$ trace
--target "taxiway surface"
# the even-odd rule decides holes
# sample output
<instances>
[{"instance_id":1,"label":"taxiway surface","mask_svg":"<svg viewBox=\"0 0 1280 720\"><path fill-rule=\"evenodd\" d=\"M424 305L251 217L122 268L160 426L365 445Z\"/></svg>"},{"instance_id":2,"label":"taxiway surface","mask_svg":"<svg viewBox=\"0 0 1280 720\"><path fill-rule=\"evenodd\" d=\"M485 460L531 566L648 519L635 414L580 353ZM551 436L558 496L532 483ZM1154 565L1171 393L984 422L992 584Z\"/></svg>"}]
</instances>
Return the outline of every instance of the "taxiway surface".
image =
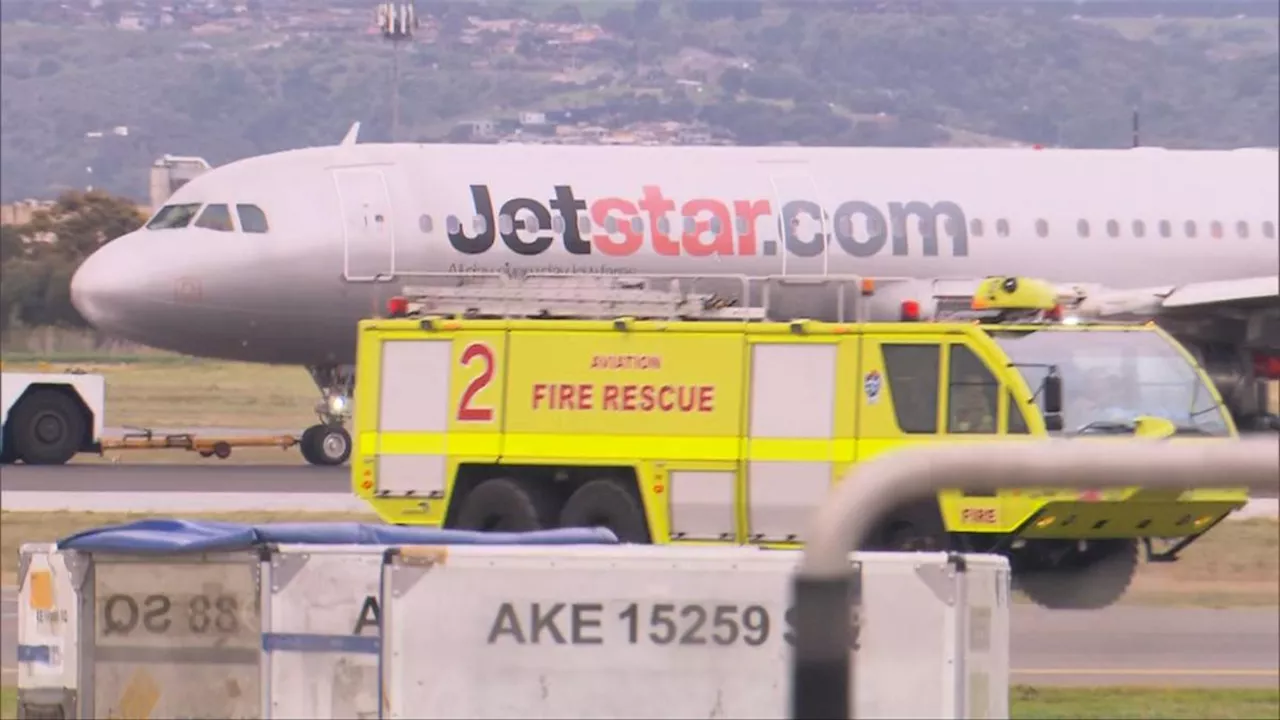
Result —
<instances>
[{"instance_id":1,"label":"taxiway surface","mask_svg":"<svg viewBox=\"0 0 1280 720\"><path fill-rule=\"evenodd\" d=\"M1207 609L1122 606L1091 612L1050 611L1027 605L1016 605L1012 617L1013 683L1093 686L1104 685L1164 685L1276 687L1280 681L1280 618L1274 609ZM0 507L9 510L70 510L180 512L230 510L287 510L368 511L365 505L350 494L350 468L210 465L76 465L61 467L7 466L0 475ZM5 587L0 604L0 651L5 685L15 682L17 591ZM1255 500L1248 514L1276 515L1276 499Z\"/></svg>"},{"instance_id":2,"label":"taxiway surface","mask_svg":"<svg viewBox=\"0 0 1280 720\"><path fill-rule=\"evenodd\" d=\"M6 466L0 477L0 508L16 511L182 512L289 511L342 512L368 512L367 506L350 493L350 468L276 465L231 465L212 460L206 465L173 465L87 464L52 467ZM1280 516L1280 501L1274 498L1256 498L1233 517Z\"/></svg>"}]
</instances>

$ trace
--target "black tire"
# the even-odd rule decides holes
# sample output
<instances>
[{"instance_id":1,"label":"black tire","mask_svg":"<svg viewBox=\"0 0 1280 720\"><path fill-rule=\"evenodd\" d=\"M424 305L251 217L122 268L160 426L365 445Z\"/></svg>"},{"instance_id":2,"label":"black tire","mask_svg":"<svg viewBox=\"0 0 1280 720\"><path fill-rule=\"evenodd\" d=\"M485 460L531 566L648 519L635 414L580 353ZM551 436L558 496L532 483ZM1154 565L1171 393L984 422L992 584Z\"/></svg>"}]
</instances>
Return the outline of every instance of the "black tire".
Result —
<instances>
[{"instance_id":1,"label":"black tire","mask_svg":"<svg viewBox=\"0 0 1280 720\"><path fill-rule=\"evenodd\" d=\"M651 542L647 520L642 505L632 492L620 481L609 479L588 481L572 494L560 512L560 526L565 528L576 527L605 527L611 530L621 542L644 544Z\"/></svg>"},{"instance_id":2,"label":"black tire","mask_svg":"<svg viewBox=\"0 0 1280 720\"><path fill-rule=\"evenodd\" d=\"M545 529L549 527L547 507L548 503L536 487L531 487L507 478L493 478L482 482L475 487L460 501L456 516L449 526L457 529L492 532L525 532Z\"/></svg>"},{"instance_id":3,"label":"black tire","mask_svg":"<svg viewBox=\"0 0 1280 720\"><path fill-rule=\"evenodd\" d=\"M314 451L316 444L314 436L323 426L317 425L313 425L304 430L299 440L298 445L300 453L306 462L313 465L319 464L314 457Z\"/></svg>"},{"instance_id":4,"label":"black tire","mask_svg":"<svg viewBox=\"0 0 1280 720\"><path fill-rule=\"evenodd\" d=\"M1135 575L1139 564L1139 549L1137 539L1097 540L1100 552L1084 557L1080 563L1014 573L1013 585L1036 604L1049 609L1102 609L1115 603L1125 594Z\"/></svg>"},{"instance_id":5,"label":"black tire","mask_svg":"<svg viewBox=\"0 0 1280 720\"><path fill-rule=\"evenodd\" d=\"M335 466L340 465L347 461L352 451L352 438L345 428L335 425L316 425L304 432L303 441L303 456L309 463L322 466Z\"/></svg>"},{"instance_id":6,"label":"black tire","mask_svg":"<svg viewBox=\"0 0 1280 720\"><path fill-rule=\"evenodd\" d=\"M87 419L79 403L57 390L34 390L28 392L10 414L9 430L15 457L30 465L61 465L69 461L81 448L84 443Z\"/></svg>"},{"instance_id":7,"label":"black tire","mask_svg":"<svg viewBox=\"0 0 1280 720\"><path fill-rule=\"evenodd\" d=\"M899 552L938 552L950 550L950 544L937 503L925 503L900 510L883 523L874 534L866 549L876 551Z\"/></svg>"},{"instance_id":8,"label":"black tire","mask_svg":"<svg viewBox=\"0 0 1280 720\"><path fill-rule=\"evenodd\" d=\"M11 435L7 425L0 432L0 465L14 464L18 459Z\"/></svg>"}]
</instances>

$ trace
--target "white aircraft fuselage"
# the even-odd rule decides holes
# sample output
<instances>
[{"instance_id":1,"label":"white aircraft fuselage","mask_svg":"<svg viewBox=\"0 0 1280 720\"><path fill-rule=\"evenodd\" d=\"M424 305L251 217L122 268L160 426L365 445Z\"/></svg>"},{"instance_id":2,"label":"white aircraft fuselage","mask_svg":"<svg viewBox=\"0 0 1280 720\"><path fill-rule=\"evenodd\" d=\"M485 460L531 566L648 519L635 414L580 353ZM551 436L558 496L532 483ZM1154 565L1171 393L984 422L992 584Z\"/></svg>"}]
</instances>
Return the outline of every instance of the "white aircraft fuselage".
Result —
<instances>
[{"instance_id":1,"label":"white aircraft fuselage","mask_svg":"<svg viewBox=\"0 0 1280 720\"><path fill-rule=\"evenodd\" d=\"M85 262L72 280L73 301L84 317L100 330L145 344L197 356L319 367L354 363L356 321L381 313L386 300L427 272L524 271L971 277L1017 275L1120 289L1157 287L1274 276L1280 263L1277 238L1280 164L1275 150L1189 151L1148 148L1112 150L495 146L473 145L347 144L274 153L219 166L179 188L151 224L165 224L184 205L211 215L168 229L143 228L108 243ZM236 205L256 206L266 218L265 230L250 208L237 215ZM217 204L229 205L230 224L219 226Z\"/></svg>"}]
</instances>

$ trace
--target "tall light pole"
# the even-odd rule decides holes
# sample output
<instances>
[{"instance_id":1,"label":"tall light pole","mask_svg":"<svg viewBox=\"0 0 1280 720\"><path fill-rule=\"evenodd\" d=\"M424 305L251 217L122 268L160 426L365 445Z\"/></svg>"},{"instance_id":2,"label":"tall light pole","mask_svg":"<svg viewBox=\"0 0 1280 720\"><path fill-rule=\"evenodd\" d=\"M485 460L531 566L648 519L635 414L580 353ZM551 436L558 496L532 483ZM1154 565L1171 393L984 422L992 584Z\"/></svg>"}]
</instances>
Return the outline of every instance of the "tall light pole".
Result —
<instances>
[{"instance_id":1,"label":"tall light pole","mask_svg":"<svg viewBox=\"0 0 1280 720\"><path fill-rule=\"evenodd\" d=\"M403 42L412 40L413 34L418 26L418 20L413 2L400 3L382 3L378 5L376 14L377 24L383 38L392 44L392 116L391 141L396 142L399 136L400 114L400 82L399 49Z\"/></svg>"}]
</instances>

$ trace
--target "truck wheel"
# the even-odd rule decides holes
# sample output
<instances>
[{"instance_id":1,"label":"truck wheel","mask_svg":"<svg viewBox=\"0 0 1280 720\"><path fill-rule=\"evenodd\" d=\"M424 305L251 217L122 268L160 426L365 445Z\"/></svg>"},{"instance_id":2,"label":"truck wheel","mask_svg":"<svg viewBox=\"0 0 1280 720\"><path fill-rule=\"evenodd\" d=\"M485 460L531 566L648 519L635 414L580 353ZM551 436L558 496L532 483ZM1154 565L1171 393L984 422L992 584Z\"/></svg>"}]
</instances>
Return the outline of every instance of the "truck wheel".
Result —
<instances>
[{"instance_id":1,"label":"truck wheel","mask_svg":"<svg viewBox=\"0 0 1280 720\"><path fill-rule=\"evenodd\" d=\"M935 502L906 508L890 516L873 536L868 549L892 552L936 552L950 550L950 543L938 508Z\"/></svg>"},{"instance_id":2,"label":"truck wheel","mask_svg":"<svg viewBox=\"0 0 1280 720\"><path fill-rule=\"evenodd\" d=\"M27 394L11 414L11 434L14 455L30 465L58 465L67 463L81 448L87 423L79 404L60 392L51 390L34 390Z\"/></svg>"},{"instance_id":3,"label":"truck wheel","mask_svg":"<svg viewBox=\"0 0 1280 720\"><path fill-rule=\"evenodd\" d=\"M1014 587L1022 591L1036 604L1049 609L1101 609L1114 604L1125 594L1136 572L1139 562L1139 549L1137 539L1118 539L1112 540L1092 541L1100 544L1100 552L1080 559L1080 563L1014 574Z\"/></svg>"},{"instance_id":4,"label":"truck wheel","mask_svg":"<svg viewBox=\"0 0 1280 720\"><path fill-rule=\"evenodd\" d=\"M642 505L622 482L610 479L602 479L588 482L573 493L562 509L560 516L560 526L565 528L574 527L607 527L624 543L650 543L650 536L646 518Z\"/></svg>"},{"instance_id":5,"label":"truck wheel","mask_svg":"<svg viewBox=\"0 0 1280 720\"><path fill-rule=\"evenodd\" d=\"M507 478L494 478L485 481L473 488L462 500L455 522L451 523L451 527L464 530L503 532L527 532L545 529L547 524L546 502L537 487L519 483Z\"/></svg>"}]
</instances>

